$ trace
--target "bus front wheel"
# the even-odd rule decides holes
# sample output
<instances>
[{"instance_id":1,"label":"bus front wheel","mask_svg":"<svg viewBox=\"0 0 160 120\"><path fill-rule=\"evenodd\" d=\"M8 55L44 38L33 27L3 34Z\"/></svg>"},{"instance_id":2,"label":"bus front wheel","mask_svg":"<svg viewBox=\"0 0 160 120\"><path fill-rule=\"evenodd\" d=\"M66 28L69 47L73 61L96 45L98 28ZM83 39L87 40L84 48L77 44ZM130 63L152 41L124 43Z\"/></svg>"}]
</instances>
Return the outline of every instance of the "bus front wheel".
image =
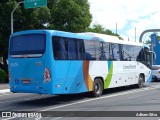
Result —
<instances>
[{"instance_id":1,"label":"bus front wheel","mask_svg":"<svg viewBox=\"0 0 160 120\"><path fill-rule=\"evenodd\" d=\"M93 93L94 97L98 97L102 95L103 89L103 83L101 79L97 78L94 80Z\"/></svg>"},{"instance_id":2,"label":"bus front wheel","mask_svg":"<svg viewBox=\"0 0 160 120\"><path fill-rule=\"evenodd\" d=\"M141 75L139 76L138 85L139 89L140 88L144 87L144 80L145 82L143 75Z\"/></svg>"}]
</instances>

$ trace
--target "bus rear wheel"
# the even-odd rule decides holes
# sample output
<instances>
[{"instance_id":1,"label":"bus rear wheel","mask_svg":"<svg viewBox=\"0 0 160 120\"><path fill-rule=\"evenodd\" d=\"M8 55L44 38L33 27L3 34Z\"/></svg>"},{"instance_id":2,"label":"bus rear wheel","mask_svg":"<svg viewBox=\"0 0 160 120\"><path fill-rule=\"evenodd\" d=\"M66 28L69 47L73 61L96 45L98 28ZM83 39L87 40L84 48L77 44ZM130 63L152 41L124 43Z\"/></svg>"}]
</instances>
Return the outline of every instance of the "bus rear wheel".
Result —
<instances>
[{"instance_id":1,"label":"bus rear wheel","mask_svg":"<svg viewBox=\"0 0 160 120\"><path fill-rule=\"evenodd\" d=\"M101 79L97 78L94 80L93 93L94 97L98 97L102 95L103 91L103 83Z\"/></svg>"},{"instance_id":2,"label":"bus rear wheel","mask_svg":"<svg viewBox=\"0 0 160 120\"><path fill-rule=\"evenodd\" d=\"M144 87L144 80L145 82L143 75L140 75L139 77L138 84L138 88L140 88Z\"/></svg>"}]
</instances>

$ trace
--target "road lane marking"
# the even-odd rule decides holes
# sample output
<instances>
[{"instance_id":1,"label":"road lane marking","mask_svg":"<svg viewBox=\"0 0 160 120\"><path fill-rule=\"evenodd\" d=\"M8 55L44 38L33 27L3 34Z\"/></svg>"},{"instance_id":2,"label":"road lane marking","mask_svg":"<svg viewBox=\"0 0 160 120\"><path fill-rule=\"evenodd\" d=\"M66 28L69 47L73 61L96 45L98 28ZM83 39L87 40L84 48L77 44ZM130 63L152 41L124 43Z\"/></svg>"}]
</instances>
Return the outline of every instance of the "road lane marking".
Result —
<instances>
[{"instance_id":1,"label":"road lane marking","mask_svg":"<svg viewBox=\"0 0 160 120\"><path fill-rule=\"evenodd\" d=\"M3 89L5 90L0 90L0 93L6 93L10 92L10 89Z\"/></svg>"},{"instance_id":2,"label":"road lane marking","mask_svg":"<svg viewBox=\"0 0 160 120\"><path fill-rule=\"evenodd\" d=\"M9 107L1 109L0 110L1 111L8 109L18 107L16 106L13 106Z\"/></svg>"},{"instance_id":3,"label":"road lane marking","mask_svg":"<svg viewBox=\"0 0 160 120\"><path fill-rule=\"evenodd\" d=\"M133 99L144 96L148 95L149 94L145 94L141 95L138 95L127 98L129 99Z\"/></svg>"},{"instance_id":4,"label":"road lane marking","mask_svg":"<svg viewBox=\"0 0 160 120\"><path fill-rule=\"evenodd\" d=\"M66 115L62 117L57 117L50 120L52 120L63 119L61 118L68 117L73 115L75 114L69 114L67 115Z\"/></svg>"},{"instance_id":5,"label":"road lane marking","mask_svg":"<svg viewBox=\"0 0 160 120\"><path fill-rule=\"evenodd\" d=\"M59 117L55 118L51 119L51 120L55 120L65 118L63 117Z\"/></svg>"},{"instance_id":6,"label":"road lane marking","mask_svg":"<svg viewBox=\"0 0 160 120\"><path fill-rule=\"evenodd\" d=\"M127 99L135 99L140 97L145 96L152 94L159 93L159 91L153 91L151 92L139 95L132 96ZM156 88L155 87L155 89L156 89Z\"/></svg>"},{"instance_id":7,"label":"road lane marking","mask_svg":"<svg viewBox=\"0 0 160 120\"><path fill-rule=\"evenodd\" d=\"M114 97L119 96L125 95L138 92L143 92L144 91L156 89L157 88L142 88L144 89L135 90L124 92L118 93L111 95L104 96L100 97L87 100L81 101L76 102L72 103L59 106L49 108L41 110L39 111L45 111L52 110L65 107L69 106L83 103L97 100L102 99Z\"/></svg>"}]
</instances>

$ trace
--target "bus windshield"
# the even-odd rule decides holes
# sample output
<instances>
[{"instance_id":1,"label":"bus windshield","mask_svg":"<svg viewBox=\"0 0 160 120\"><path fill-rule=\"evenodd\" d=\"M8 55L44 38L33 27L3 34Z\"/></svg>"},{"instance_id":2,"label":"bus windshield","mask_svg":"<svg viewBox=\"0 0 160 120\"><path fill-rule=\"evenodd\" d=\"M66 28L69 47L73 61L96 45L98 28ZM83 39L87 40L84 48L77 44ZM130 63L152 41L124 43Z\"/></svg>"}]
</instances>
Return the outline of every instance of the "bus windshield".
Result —
<instances>
[{"instance_id":1,"label":"bus windshield","mask_svg":"<svg viewBox=\"0 0 160 120\"><path fill-rule=\"evenodd\" d=\"M22 57L22 55L29 55L26 57L39 57L43 55L45 51L45 45L46 35L44 34L27 34L23 35L19 35L11 37L10 44L10 53L11 57Z\"/></svg>"}]
</instances>

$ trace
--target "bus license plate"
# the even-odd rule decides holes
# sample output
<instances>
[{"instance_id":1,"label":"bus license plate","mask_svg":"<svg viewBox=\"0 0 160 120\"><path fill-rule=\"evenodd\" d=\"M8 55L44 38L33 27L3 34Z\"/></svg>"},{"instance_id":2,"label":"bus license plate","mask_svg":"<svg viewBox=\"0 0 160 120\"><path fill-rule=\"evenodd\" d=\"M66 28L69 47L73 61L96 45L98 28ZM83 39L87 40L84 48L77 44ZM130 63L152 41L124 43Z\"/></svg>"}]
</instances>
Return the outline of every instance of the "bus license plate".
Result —
<instances>
[{"instance_id":1,"label":"bus license plate","mask_svg":"<svg viewBox=\"0 0 160 120\"><path fill-rule=\"evenodd\" d=\"M30 84L30 81L28 80L23 80L23 84Z\"/></svg>"}]
</instances>

